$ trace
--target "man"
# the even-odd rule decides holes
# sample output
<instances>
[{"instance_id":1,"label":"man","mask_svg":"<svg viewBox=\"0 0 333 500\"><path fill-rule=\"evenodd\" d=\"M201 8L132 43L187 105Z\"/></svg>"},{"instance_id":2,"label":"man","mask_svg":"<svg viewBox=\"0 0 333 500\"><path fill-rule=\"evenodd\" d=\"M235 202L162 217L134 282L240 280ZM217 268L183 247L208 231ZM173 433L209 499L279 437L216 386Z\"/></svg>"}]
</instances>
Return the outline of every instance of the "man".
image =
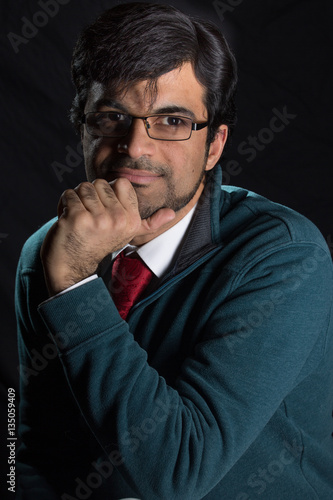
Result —
<instances>
[{"instance_id":1,"label":"man","mask_svg":"<svg viewBox=\"0 0 333 500\"><path fill-rule=\"evenodd\" d=\"M329 252L317 229L300 215L243 189L221 186L221 171L218 162L234 123L235 62L222 35L208 23L196 21L168 6L141 3L122 5L109 10L83 32L75 49L72 70L77 92L71 118L81 133L88 181L61 195L57 220L51 221L28 240L22 252L17 277L17 308L22 385L20 413L21 446L18 455L20 499L37 499L198 499L330 499L333 491L332 380L333 344L331 316L332 298L332 267ZM133 272L120 268L121 259L144 268L146 286L127 308L119 298L133 286Z\"/></svg>"}]
</instances>

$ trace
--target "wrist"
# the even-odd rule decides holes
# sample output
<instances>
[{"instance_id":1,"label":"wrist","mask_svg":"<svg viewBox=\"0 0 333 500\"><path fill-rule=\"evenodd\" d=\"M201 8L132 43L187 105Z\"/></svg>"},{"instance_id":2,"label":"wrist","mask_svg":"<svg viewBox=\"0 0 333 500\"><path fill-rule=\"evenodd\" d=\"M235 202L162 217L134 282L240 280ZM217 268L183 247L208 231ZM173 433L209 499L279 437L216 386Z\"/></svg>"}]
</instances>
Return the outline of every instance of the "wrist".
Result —
<instances>
[{"instance_id":1,"label":"wrist","mask_svg":"<svg viewBox=\"0 0 333 500\"><path fill-rule=\"evenodd\" d=\"M76 284L86 277L88 276L88 274L84 276L78 276L65 270L62 270L60 266L52 271L48 269L44 265L44 276L46 285L49 293L49 297L52 297L64 291L70 287Z\"/></svg>"}]
</instances>

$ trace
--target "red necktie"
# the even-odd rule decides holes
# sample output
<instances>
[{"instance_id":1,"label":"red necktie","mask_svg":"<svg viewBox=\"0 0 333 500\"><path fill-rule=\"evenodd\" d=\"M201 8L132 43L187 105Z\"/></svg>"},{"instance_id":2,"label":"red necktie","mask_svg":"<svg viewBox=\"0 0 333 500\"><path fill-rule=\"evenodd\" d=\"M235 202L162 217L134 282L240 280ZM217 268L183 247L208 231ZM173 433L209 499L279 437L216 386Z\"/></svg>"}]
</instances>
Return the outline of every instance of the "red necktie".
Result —
<instances>
[{"instance_id":1,"label":"red necktie","mask_svg":"<svg viewBox=\"0 0 333 500\"><path fill-rule=\"evenodd\" d=\"M123 251L115 258L112 269L111 294L120 315L125 320L130 309L139 298L141 294L150 281L153 274L135 252L129 256L125 256Z\"/></svg>"}]
</instances>

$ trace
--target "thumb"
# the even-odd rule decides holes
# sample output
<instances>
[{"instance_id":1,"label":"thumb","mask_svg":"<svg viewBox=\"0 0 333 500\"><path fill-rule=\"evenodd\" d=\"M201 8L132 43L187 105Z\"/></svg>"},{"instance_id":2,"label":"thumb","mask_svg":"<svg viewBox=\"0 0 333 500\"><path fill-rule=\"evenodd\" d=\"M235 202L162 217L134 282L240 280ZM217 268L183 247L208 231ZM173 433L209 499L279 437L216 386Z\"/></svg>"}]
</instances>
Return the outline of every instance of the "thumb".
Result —
<instances>
[{"instance_id":1,"label":"thumb","mask_svg":"<svg viewBox=\"0 0 333 500\"><path fill-rule=\"evenodd\" d=\"M146 232L153 232L172 221L176 216L175 212L169 208L161 208L151 216L146 219L142 220L141 225L142 229Z\"/></svg>"}]
</instances>

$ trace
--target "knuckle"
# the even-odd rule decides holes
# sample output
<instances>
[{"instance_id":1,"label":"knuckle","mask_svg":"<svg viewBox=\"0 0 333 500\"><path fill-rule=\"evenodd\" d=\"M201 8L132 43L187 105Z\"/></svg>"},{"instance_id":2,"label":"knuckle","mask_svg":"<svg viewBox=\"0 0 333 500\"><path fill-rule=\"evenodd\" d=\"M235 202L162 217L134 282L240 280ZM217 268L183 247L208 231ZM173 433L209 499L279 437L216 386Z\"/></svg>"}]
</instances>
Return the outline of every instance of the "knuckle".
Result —
<instances>
[{"instance_id":1,"label":"knuckle","mask_svg":"<svg viewBox=\"0 0 333 500\"><path fill-rule=\"evenodd\" d=\"M76 194L74 190L72 189L66 189L63 193L61 197L64 199L67 199L76 198Z\"/></svg>"},{"instance_id":2,"label":"knuckle","mask_svg":"<svg viewBox=\"0 0 333 500\"><path fill-rule=\"evenodd\" d=\"M101 194L102 196L110 199L114 199L115 198L115 194L109 183L105 179L101 179L99 178L95 180L94 179L93 184L97 192Z\"/></svg>"},{"instance_id":3,"label":"knuckle","mask_svg":"<svg viewBox=\"0 0 333 500\"><path fill-rule=\"evenodd\" d=\"M94 187L91 183L87 182L82 182L75 188L75 192L81 197L83 197L91 199L95 199L96 197L96 192Z\"/></svg>"},{"instance_id":4,"label":"knuckle","mask_svg":"<svg viewBox=\"0 0 333 500\"><path fill-rule=\"evenodd\" d=\"M104 213L99 215L95 218L95 225L99 231L106 231L110 229L111 221L111 220L108 214Z\"/></svg>"},{"instance_id":5,"label":"knuckle","mask_svg":"<svg viewBox=\"0 0 333 500\"><path fill-rule=\"evenodd\" d=\"M110 187L109 183L104 179L100 178L98 178L94 180L92 184L95 186L108 187Z\"/></svg>"}]
</instances>

